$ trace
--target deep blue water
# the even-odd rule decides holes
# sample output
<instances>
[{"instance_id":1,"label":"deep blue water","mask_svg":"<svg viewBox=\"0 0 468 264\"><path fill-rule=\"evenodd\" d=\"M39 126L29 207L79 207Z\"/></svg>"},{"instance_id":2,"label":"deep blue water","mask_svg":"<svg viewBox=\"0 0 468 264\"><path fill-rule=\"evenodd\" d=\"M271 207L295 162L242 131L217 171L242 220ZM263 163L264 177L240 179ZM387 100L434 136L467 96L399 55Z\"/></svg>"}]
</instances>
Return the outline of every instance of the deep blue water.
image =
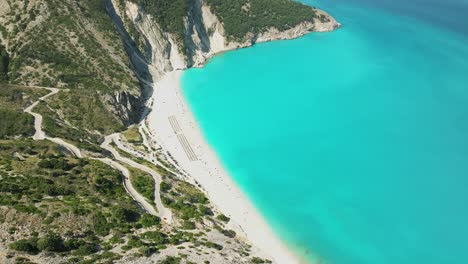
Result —
<instances>
[{"instance_id":1,"label":"deep blue water","mask_svg":"<svg viewBox=\"0 0 468 264\"><path fill-rule=\"evenodd\" d=\"M468 0L323 0L317 1L303 0L332 13L345 26L336 32L311 34L297 40L261 44L252 48L229 52L215 58L203 69L191 69L183 77L184 93L205 135L234 179L247 194L277 232L292 248L312 261L316 257L329 263L361 264L468 263L468 18Z\"/></svg>"}]
</instances>

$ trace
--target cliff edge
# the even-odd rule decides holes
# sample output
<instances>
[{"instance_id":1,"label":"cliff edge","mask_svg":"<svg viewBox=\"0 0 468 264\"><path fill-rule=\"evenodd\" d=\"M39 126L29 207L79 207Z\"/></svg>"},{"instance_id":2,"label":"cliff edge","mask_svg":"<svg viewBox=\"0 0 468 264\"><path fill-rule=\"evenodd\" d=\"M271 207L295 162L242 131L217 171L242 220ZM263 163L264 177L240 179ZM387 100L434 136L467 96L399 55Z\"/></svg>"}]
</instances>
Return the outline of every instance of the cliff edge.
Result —
<instances>
[{"instance_id":1,"label":"cliff edge","mask_svg":"<svg viewBox=\"0 0 468 264\"><path fill-rule=\"evenodd\" d=\"M341 26L333 17L321 10L292 1L282 1L282 5L288 3L299 9L304 10L303 19L288 22L283 10L265 10L261 11L272 13L272 18L265 18L260 22L257 14L264 0L241 0L232 2L246 2L237 6L240 17L235 17L238 21L234 21L218 0L194 0L181 4L183 11L179 27L172 27L166 26L164 20L157 16L154 9L159 7L148 5L145 1L133 0L128 1L118 0L111 0L112 8L115 13L114 19L121 20L122 30L129 32L127 42L134 47L133 60L136 64L140 64L144 61L152 67L148 68L152 71L144 74L149 74L158 79L167 72L195 67L201 67L213 56L222 52L251 46L258 43L284 39L294 39L311 32L322 32L333 31ZM276 23L287 23L279 27ZM229 6L230 10L234 7Z\"/></svg>"}]
</instances>

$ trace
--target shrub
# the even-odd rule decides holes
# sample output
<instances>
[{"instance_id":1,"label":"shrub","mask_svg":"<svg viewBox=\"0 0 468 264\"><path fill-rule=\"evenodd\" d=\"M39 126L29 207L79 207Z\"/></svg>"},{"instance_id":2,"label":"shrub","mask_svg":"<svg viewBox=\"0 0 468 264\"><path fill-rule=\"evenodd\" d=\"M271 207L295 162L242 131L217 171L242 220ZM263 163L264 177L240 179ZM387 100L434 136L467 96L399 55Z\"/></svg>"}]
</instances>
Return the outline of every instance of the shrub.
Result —
<instances>
[{"instance_id":1,"label":"shrub","mask_svg":"<svg viewBox=\"0 0 468 264\"><path fill-rule=\"evenodd\" d=\"M195 223L190 221L184 221L182 224L181 228L184 229L188 230L192 230L196 228Z\"/></svg>"},{"instance_id":2,"label":"shrub","mask_svg":"<svg viewBox=\"0 0 468 264\"><path fill-rule=\"evenodd\" d=\"M77 249L81 246L86 244L86 242L84 240L72 238L73 239L69 239L64 242L64 246L67 251L69 251Z\"/></svg>"},{"instance_id":3,"label":"shrub","mask_svg":"<svg viewBox=\"0 0 468 264\"><path fill-rule=\"evenodd\" d=\"M136 212L132 210L124 208L116 208L113 214L114 218L120 223L134 222L138 220L138 218L139 214Z\"/></svg>"},{"instance_id":4,"label":"shrub","mask_svg":"<svg viewBox=\"0 0 468 264\"><path fill-rule=\"evenodd\" d=\"M226 223L228 223L230 220L231 219L223 214L221 214L219 215L215 218Z\"/></svg>"},{"instance_id":5,"label":"shrub","mask_svg":"<svg viewBox=\"0 0 468 264\"><path fill-rule=\"evenodd\" d=\"M168 183L163 181L162 183L161 181L160 187L160 191L162 192L166 192L170 190L172 186Z\"/></svg>"},{"instance_id":6,"label":"shrub","mask_svg":"<svg viewBox=\"0 0 468 264\"><path fill-rule=\"evenodd\" d=\"M111 228L111 226L107 221L105 217L102 213L98 212L94 217L94 229L97 234L101 236L105 236L108 235Z\"/></svg>"},{"instance_id":7,"label":"shrub","mask_svg":"<svg viewBox=\"0 0 468 264\"><path fill-rule=\"evenodd\" d=\"M161 245L169 243L168 242L167 235L163 233L156 231L148 231L150 232L146 232L143 234L143 238L150 240L154 243Z\"/></svg>"},{"instance_id":8,"label":"shrub","mask_svg":"<svg viewBox=\"0 0 468 264\"><path fill-rule=\"evenodd\" d=\"M139 221L143 227L149 227L154 226L160 223L160 219L157 217L146 213L141 217Z\"/></svg>"},{"instance_id":9,"label":"shrub","mask_svg":"<svg viewBox=\"0 0 468 264\"><path fill-rule=\"evenodd\" d=\"M76 255L83 256L87 256L95 253L98 252L98 245L94 243L86 243L86 244L79 246L79 248L73 253Z\"/></svg>"},{"instance_id":10,"label":"shrub","mask_svg":"<svg viewBox=\"0 0 468 264\"><path fill-rule=\"evenodd\" d=\"M230 238L234 238L236 236L236 232L233 230L222 230L223 235L224 235Z\"/></svg>"},{"instance_id":11,"label":"shrub","mask_svg":"<svg viewBox=\"0 0 468 264\"><path fill-rule=\"evenodd\" d=\"M148 257L152 255L158 251L153 247L144 246L140 248L139 251L143 256Z\"/></svg>"},{"instance_id":12,"label":"shrub","mask_svg":"<svg viewBox=\"0 0 468 264\"><path fill-rule=\"evenodd\" d=\"M273 263L269 260L265 259L265 260L258 257L254 257L251 259L251 263L258 264Z\"/></svg>"},{"instance_id":13,"label":"shrub","mask_svg":"<svg viewBox=\"0 0 468 264\"><path fill-rule=\"evenodd\" d=\"M223 246L219 244L211 242L206 242L205 245L206 246L210 248L213 248L218 250L222 250L223 248Z\"/></svg>"},{"instance_id":14,"label":"shrub","mask_svg":"<svg viewBox=\"0 0 468 264\"><path fill-rule=\"evenodd\" d=\"M200 212L204 215L213 216L214 214L211 209L204 205L200 205L199 208Z\"/></svg>"},{"instance_id":15,"label":"shrub","mask_svg":"<svg viewBox=\"0 0 468 264\"><path fill-rule=\"evenodd\" d=\"M37 248L42 251L56 252L60 252L64 250L63 240L59 235L51 233L41 238L37 241Z\"/></svg>"},{"instance_id":16,"label":"shrub","mask_svg":"<svg viewBox=\"0 0 468 264\"><path fill-rule=\"evenodd\" d=\"M179 264L181 263L181 259L182 258L178 257L169 256L167 257L163 260L158 263L159 264Z\"/></svg>"},{"instance_id":17,"label":"shrub","mask_svg":"<svg viewBox=\"0 0 468 264\"><path fill-rule=\"evenodd\" d=\"M20 112L10 109L4 109L0 108L0 139L10 138L18 135L27 136L32 135L34 130L33 123L33 117L28 114Z\"/></svg>"},{"instance_id":18,"label":"shrub","mask_svg":"<svg viewBox=\"0 0 468 264\"><path fill-rule=\"evenodd\" d=\"M39 251L38 247L37 249L37 244L35 240L36 239L21 239L9 245L10 249L23 252L30 254L37 254Z\"/></svg>"},{"instance_id":19,"label":"shrub","mask_svg":"<svg viewBox=\"0 0 468 264\"><path fill-rule=\"evenodd\" d=\"M5 48L1 45L0 46L0 81L3 81L8 79L8 70L10 58L9 60L9 54L7 53Z\"/></svg>"}]
</instances>

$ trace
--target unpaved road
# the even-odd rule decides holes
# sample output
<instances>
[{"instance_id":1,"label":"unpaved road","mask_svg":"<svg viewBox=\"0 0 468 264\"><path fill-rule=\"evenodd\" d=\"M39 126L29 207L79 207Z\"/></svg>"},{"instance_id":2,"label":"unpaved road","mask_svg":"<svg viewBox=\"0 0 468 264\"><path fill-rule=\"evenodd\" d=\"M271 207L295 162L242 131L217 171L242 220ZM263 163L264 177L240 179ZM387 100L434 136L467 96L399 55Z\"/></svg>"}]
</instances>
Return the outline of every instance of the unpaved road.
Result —
<instances>
[{"instance_id":1,"label":"unpaved road","mask_svg":"<svg viewBox=\"0 0 468 264\"><path fill-rule=\"evenodd\" d=\"M50 93L40 98L23 111L34 116L34 123L35 133L32 138L35 140L49 140L65 148L78 158L83 158L84 156L79 148L74 145L67 142L60 138L51 138L46 135L42 128L43 116L32 111L39 103L47 98L56 94L61 91L61 89L45 87L37 87L35 86L31 88L46 89L50 91ZM123 183L126 190L133 199L147 212L153 215L158 215L162 218L169 219L168 223L172 222L172 216L170 211L166 208L162 208L164 213L160 215L156 212L155 208L139 193L135 189L129 180L130 174L129 170L119 163L109 158L91 158L97 160L98 160L120 171L123 176ZM159 183L156 189L157 191L157 195L160 205L162 205L159 194Z\"/></svg>"},{"instance_id":2,"label":"unpaved road","mask_svg":"<svg viewBox=\"0 0 468 264\"><path fill-rule=\"evenodd\" d=\"M105 137L105 141L101 145L101 147L107 150L112 153L112 154L116 160L124 163L132 167L136 168L149 174L153 177L155 184L155 203L159 213L159 215L163 221L169 224L172 223L172 212L167 208L163 204L160 197L160 186L162 179L161 175L147 166L138 163L128 158L121 156L119 152L110 145L113 141L120 149L119 145L121 145L120 140L120 134L116 133Z\"/></svg>"}]
</instances>

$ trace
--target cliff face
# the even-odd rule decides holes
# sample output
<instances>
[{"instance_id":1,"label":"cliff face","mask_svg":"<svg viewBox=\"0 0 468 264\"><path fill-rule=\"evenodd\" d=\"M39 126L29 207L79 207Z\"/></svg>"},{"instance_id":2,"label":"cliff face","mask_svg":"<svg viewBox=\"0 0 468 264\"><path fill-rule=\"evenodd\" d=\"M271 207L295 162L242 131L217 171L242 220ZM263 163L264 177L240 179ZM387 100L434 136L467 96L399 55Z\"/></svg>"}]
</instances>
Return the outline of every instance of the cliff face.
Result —
<instances>
[{"instance_id":1,"label":"cliff face","mask_svg":"<svg viewBox=\"0 0 468 264\"><path fill-rule=\"evenodd\" d=\"M159 78L165 73L173 70L194 67L202 67L208 59L219 53L226 51L250 46L256 43L282 39L294 39L312 31L319 32L331 31L341 26L336 20L321 10L316 10L319 17L312 22L303 22L290 29L281 31L273 27L259 34L248 33L242 41L230 39L225 33L225 29L220 19L212 10L205 0L197 0L189 1L188 14L184 19L184 39L182 44L173 34L163 31L160 25L140 6L130 1L112 0L112 6L120 20L124 21L123 26L127 32L133 26L144 39L140 48L140 56L134 57L137 64L144 60L150 65L150 72L153 77ZM136 40L129 36L129 42L133 42L135 47Z\"/></svg>"}]
</instances>

